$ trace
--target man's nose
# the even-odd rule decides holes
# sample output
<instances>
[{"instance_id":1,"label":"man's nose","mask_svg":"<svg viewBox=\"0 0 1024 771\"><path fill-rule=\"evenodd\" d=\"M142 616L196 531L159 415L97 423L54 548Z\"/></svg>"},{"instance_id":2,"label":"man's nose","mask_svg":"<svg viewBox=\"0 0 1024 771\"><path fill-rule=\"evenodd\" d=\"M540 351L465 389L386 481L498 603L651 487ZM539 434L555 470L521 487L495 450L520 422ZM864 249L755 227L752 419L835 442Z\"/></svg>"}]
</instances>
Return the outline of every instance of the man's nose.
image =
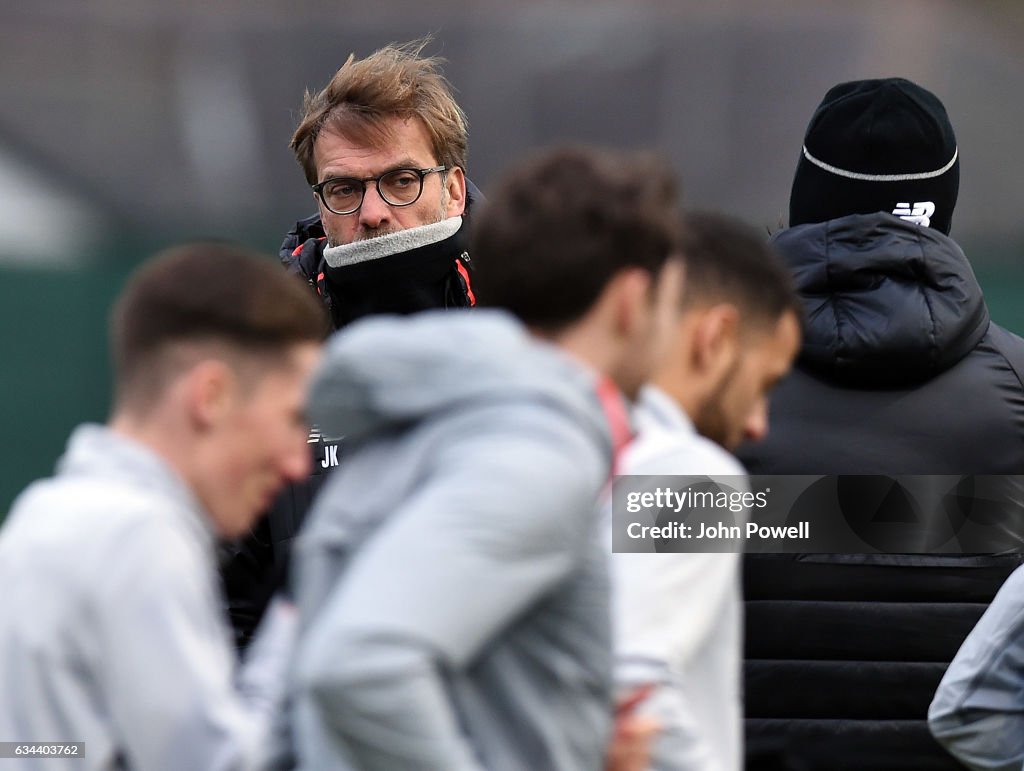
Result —
<instances>
[{"instance_id":1,"label":"man's nose","mask_svg":"<svg viewBox=\"0 0 1024 771\"><path fill-rule=\"evenodd\" d=\"M381 197L375 184L367 183L361 207L358 212L360 226L369 229L376 229L389 222L392 213L390 205Z\"/></svg>"}]
</instances>

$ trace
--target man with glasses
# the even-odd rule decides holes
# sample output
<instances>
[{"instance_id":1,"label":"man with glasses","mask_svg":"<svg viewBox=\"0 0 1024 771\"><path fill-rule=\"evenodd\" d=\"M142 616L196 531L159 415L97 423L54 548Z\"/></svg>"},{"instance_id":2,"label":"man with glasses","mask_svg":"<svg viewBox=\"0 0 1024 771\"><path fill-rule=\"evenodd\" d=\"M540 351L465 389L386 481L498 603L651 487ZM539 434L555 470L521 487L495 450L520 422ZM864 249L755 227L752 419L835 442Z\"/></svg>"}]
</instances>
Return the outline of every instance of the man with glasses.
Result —
<instances>
[{"instance_id":1,"label":"man with glasses","mask_svg":"<svg viewBox=\"0 0 1024 771\"><path fill-rule=\"evenodd\" d=\"M322 91L306 94L302 118L290 143L318 204L319 214L298 222L281 247L281 259L289 270L303 276L328 307L335 330L365 315L391 313L406 314L430 308L467 308L476 302L470 283L470 261L464 219L479 193L466 178L467 123L435 58L421 56L426 40L399 46L387 46L359 61L351 55ZM313 474L308 482L289 486L250 536L234 547L223 572L237 644L245 646L286 568L288 547L326 473L338 464L339 445L314 431L310 437Z\"/></svg>"},{"instance_id":2,"label":"man with glasses","mask_svg":"<svg viewBox=\"0 0 1024 771\"><path fill-rule=\"evenodd\" d=\"M466 119L439 70L439 60L420 56L425 41L399 46L388 46L360 61L350 57L322 92L306 95L303 117L290 144L318 203L319 215L298 223L281 248L284 263L307 278L330 308L336 329L361 316L379 313L407 313L435 307L468 307L474 303L468 272L469 261L463 219L473 198L465 173L467 142Z\"/></svg>"}]
</instances>

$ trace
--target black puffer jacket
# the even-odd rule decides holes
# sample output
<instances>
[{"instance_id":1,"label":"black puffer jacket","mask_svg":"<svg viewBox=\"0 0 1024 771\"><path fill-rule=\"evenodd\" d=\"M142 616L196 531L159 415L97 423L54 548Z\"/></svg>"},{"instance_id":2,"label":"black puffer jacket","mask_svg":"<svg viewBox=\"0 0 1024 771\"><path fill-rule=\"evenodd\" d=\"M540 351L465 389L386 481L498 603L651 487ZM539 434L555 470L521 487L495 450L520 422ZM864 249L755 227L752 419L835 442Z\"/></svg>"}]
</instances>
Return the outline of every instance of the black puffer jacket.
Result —
<instances>
[{"instance_id":1,"label":"black puffer jacket","mask_svg":"<svg viewBox=\"0 0 1024 771\"><path fill-rule=\"evenodd\" d=\"M782 231L773 241L791 270L804 303L807 327L799 364L772 397L770 436L758 445L740 449L740 458L752 473L851 474L1024 474L1024 340L991 323L979 286L961 249L947 236L886 214L852 216ZM747 755L749 768L840 769L905 769L960 768L929 736L926 710L944 669L1007 575L1021 562L1021 556L831 555L749 555L745 558Z\"/></svg>"},{"instance_id":2,"label":"black puffer jacket","mask_svg":"<svg viewBox=\"0 0 1024 771\"><path fill-rule=\"evenodd\" d=\"M318 215L300 220L286 236L279 251L283 266L305 278L328 308L335 330L365 315L390 313L406 314L433 308L466 308L476 304L471 284L471 264L468 245L469 218L472 207L484 198L468 179L469 194L461 228L452 237L414 249L339 268L331 268L324 259L325 233ZM223 547L221 574L227 598L228 614L240 649L248 643L273 593L283 585L287 573L291 542L297 533L312 502L331 469L337 466L341 447L337 441L328 441L314 428L309 439L313 473L306 482L287 486L267 513L246 537Z\"/></svg>"}]
</instances>

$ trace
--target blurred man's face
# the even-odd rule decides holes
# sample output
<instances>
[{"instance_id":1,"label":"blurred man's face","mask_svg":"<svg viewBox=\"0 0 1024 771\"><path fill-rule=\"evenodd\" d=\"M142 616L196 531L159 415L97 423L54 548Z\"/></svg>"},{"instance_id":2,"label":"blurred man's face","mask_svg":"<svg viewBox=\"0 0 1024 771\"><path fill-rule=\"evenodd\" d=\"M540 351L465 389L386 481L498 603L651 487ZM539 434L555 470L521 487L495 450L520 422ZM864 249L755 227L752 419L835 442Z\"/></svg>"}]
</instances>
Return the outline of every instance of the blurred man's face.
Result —
<instances>
[{"instance_id":1,"label":"blurred man's face","mask_svg":"<svg viewBox=\"0 0 1024 771\"><path fill-rule=\"evenodd\" d=\"M290 354L279 363L245 370L224 389L216 421L209 430L207 463L202 471L203 479L197 491L219 535L226 538L233 538L246 533L261 513L265 512L285 484L304 479L310 471L311 459L307 445L308 427L304 415L304 403L309 377L319 357L320 345L307 343L294 346Z\"/></svg>"},{"instance_id":2,"label":"blurred man's face","mask_svg":"<svg viewBox=\"0 0 1024 771\"><path fill-rule=\"evenodd\" d=\"M366 182L366 191L360 209L354 213L341 215L330 212L317 197L322 221L331 247L440 221L464 213L466 188L463 170L457 168L444 173L432 173L424 176L421 196L415 203L405 206L392 206L381 198L373 182ZM327 128L315 140L313 154L318 183L334 177L369 178L400 168L426 169L438 166L425 127L416 119L391 118L387 122L387 139L382 147L372 147L357 143Z\"/></svg>"},{"instance_id":3,"label":"blurred man's face","mask_svg":"<svg viewBox=\"0 0 1024 771\"><path fill-rule=\"evenodd\" d=\"M737 347L735 359L708 400L698 408L694 423L698 432L731 451L744 441L759 441L768 434L768 397L771 390L789 369L800 345L800 328L794 312L787 312L779 320L773 329L749 331Z\"/></svg>"}]
</instances>

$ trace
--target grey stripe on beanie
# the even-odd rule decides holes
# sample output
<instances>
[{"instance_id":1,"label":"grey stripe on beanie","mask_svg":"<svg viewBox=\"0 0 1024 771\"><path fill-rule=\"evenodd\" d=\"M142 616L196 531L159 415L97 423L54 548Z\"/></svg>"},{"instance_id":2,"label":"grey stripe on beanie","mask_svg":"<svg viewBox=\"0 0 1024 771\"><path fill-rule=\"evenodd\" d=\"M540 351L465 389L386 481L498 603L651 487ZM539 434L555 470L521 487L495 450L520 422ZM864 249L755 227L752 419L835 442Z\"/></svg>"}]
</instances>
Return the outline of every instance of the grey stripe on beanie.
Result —
<instances>
[{"instance_id":1,"label":"grey stripe on beanie","mask_svg":"<svg viewBox=\"0 0 1024 771\"><path fill-rule=\"evenodd\" d=\"M865 174L833 166L813 156L804 144L803 149L803 156L812 163L830 173L847 178L866 181L885 182L909 181L934 178L943 174L951 168L957 160L958 152L955 148L952 158L942 167L933 171L917 173L887 174Z\"/></svg>"}]
</instances>

